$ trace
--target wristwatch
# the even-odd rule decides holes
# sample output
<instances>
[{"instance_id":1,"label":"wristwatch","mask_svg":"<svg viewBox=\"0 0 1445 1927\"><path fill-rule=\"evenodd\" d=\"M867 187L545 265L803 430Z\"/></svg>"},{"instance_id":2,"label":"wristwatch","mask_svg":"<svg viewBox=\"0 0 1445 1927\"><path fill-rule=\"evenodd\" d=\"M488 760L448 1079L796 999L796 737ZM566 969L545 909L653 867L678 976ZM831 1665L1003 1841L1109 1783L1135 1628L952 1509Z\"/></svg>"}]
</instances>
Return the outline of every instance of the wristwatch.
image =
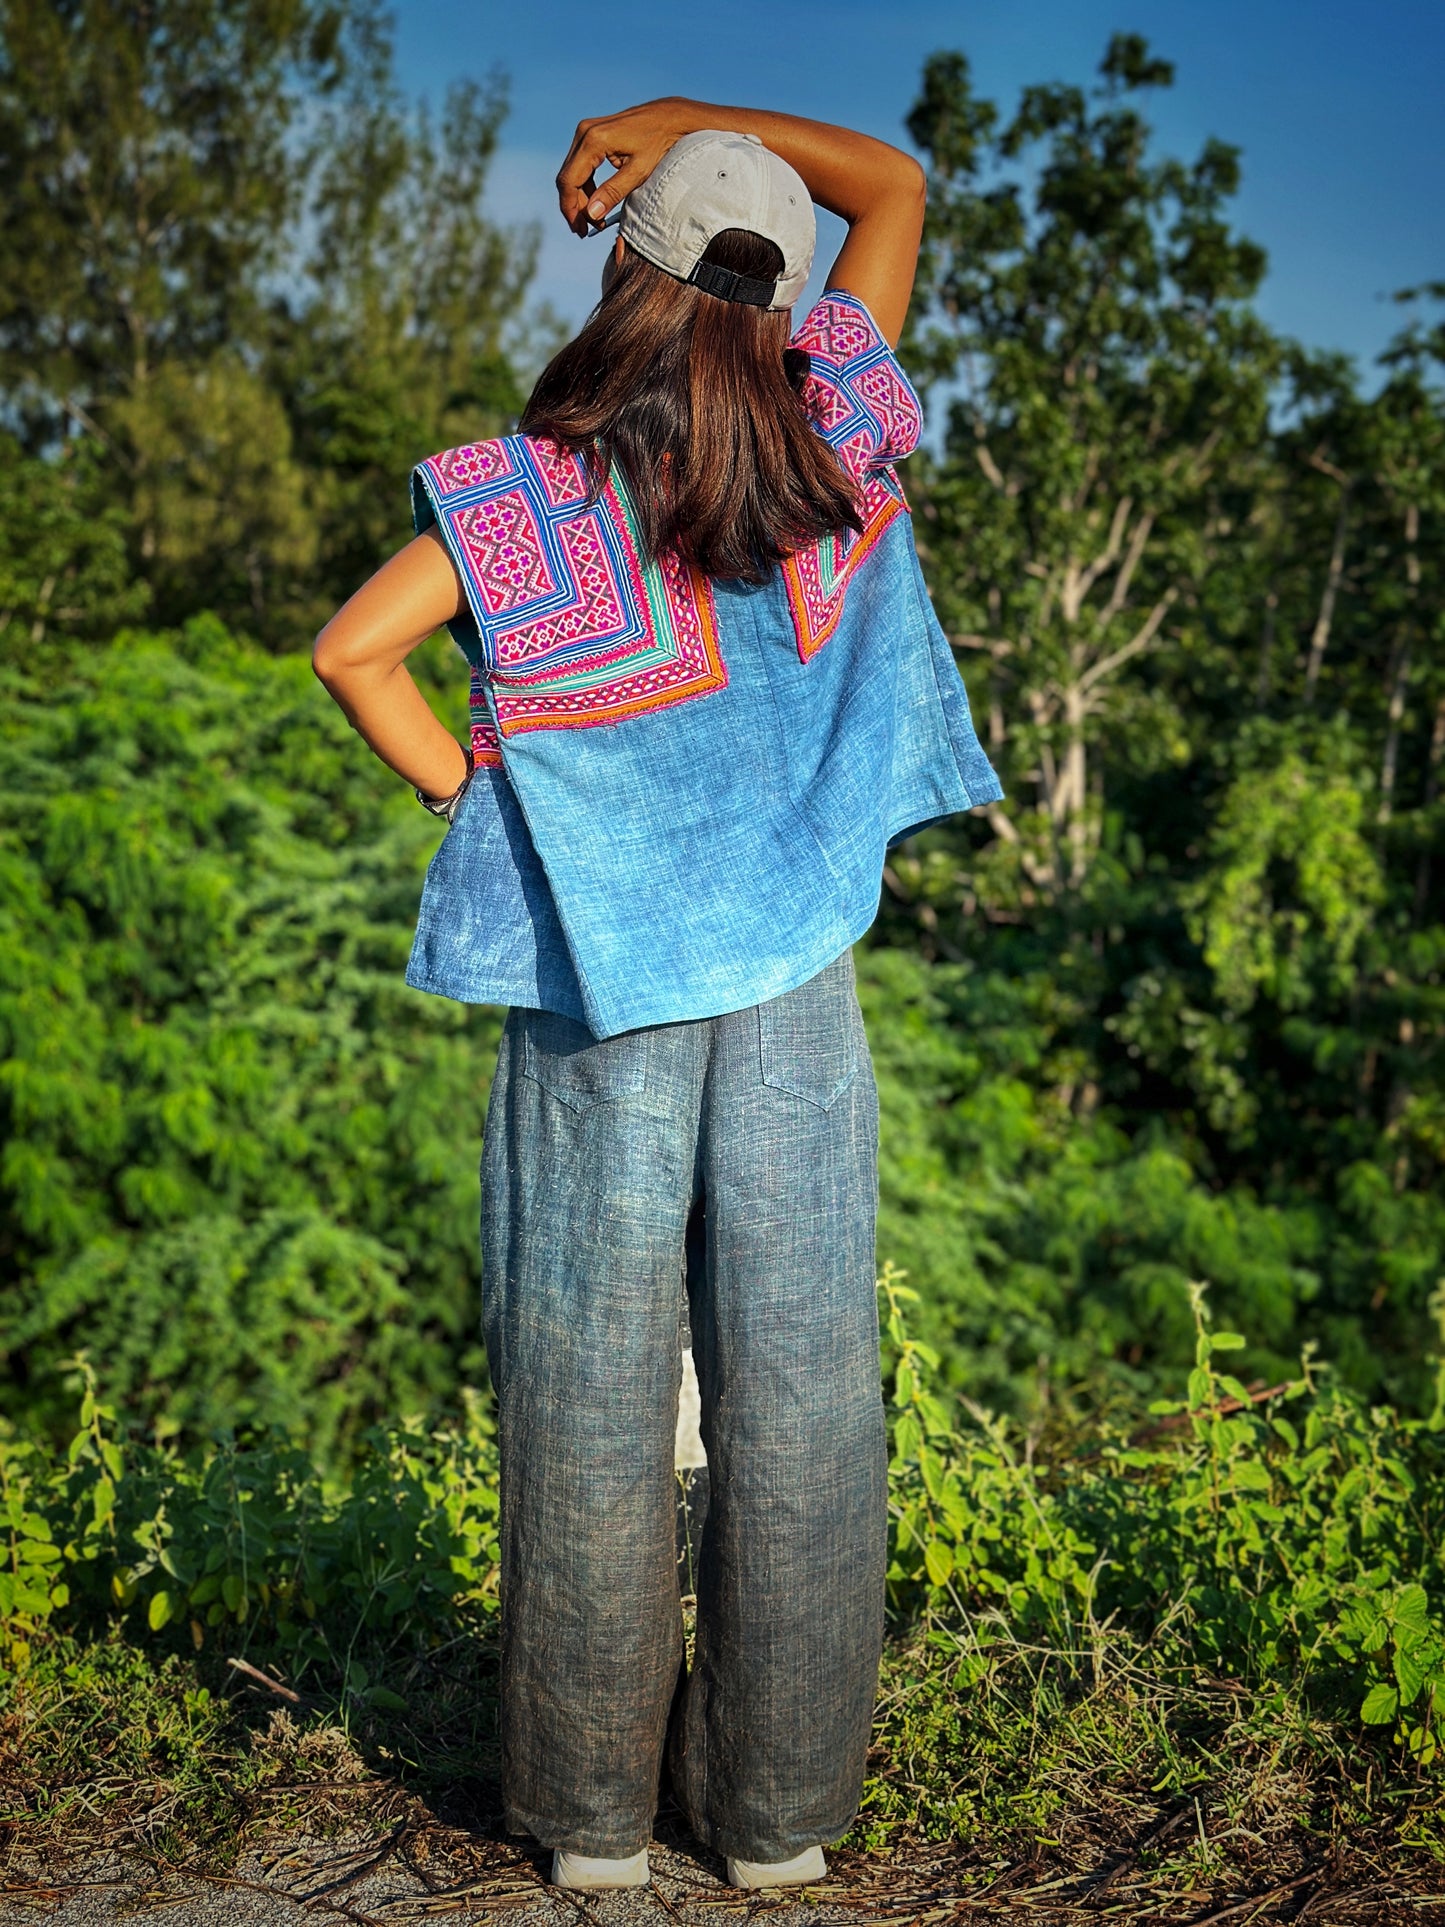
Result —
<instances>
[{"instance_id":1,"label":"wristwatch","mask_svg":"<svg viewBox=\"0 0 1445 1927\"><path fill-rule=\"evenodd\" d=\"M475 767L471 752L466 745L460 745L467 756L468 765L466 773L455 791L445 797L430 797L418 787L414 792L419 803L431 814L445 817L450 826L475 773Z\"/></svg>"}]
</instances>

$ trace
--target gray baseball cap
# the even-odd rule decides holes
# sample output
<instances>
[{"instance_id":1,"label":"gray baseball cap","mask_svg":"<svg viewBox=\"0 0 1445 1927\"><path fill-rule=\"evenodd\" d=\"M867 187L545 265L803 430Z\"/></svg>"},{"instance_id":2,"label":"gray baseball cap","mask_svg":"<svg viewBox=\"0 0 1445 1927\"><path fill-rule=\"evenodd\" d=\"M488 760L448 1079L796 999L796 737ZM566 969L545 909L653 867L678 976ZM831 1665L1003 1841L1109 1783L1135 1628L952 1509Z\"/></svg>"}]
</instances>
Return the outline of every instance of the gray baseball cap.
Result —
<instances>
[{"instance_id":1,"label":"gray baseball cap","mask_svg":"<svg viewBox=\"0 0 1445 1927\"><path fill-rule=\"evenodd\" d=\"M816 243L816 223L811 197L800 175L754 135L705 130L679 138L650 176L629 194L619 213L623 240L657 268L721 297L776 310L792 308L807 283ZM773 241L783 255L784 269L776 282L740 276L701 259L716 234L734 228L747 230Z\"/></svg>"}]
</instances>

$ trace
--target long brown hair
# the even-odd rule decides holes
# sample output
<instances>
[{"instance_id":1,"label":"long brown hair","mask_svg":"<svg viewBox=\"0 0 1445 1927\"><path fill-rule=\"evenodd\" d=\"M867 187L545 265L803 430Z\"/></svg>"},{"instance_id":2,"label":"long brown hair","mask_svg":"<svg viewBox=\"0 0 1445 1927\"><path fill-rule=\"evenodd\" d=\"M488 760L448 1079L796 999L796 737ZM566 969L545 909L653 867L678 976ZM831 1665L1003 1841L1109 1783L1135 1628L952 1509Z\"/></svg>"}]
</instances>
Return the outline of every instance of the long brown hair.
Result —
<instances>
[{"instance_id":1,"label":"long brown hair","mask_svg":"<svg viewBox=\"0 0 1445 1927\"><path fill-rule=\"evenodd\" d=\"M807 356L788 348L788 314L715 297L652 266L627 248L603 297L578 336L558 353L540 376L520 423L521 431L583 454L599 491L616 463L626 480L649 554L677 553L710 577L762 583L781 558L842 527L860 528L853 483L808 419L801 397ZM714 237L703 258L745 276L774 280L784 260L774 243L745 229L729 229Z\"/></svg>"}]
</instances>

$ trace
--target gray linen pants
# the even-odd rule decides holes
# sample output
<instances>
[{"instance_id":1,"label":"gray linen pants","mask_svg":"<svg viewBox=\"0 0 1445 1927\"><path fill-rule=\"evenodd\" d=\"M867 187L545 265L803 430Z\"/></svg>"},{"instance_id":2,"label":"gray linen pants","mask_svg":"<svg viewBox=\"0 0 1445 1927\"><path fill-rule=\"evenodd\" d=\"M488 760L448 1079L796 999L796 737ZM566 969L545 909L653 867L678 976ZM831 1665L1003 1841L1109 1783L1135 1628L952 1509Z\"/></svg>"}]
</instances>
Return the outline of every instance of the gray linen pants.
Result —
<instances>
[{"instance_id":1,"label":"gray linen pants","mask_svg":"<svg viewBox=\"0 0 1445 1927\"><path fill-rule=\"evenodd\" d=\"M650 1027L598 1042L576 1021L535 1010L509 1014L490 1103L483 1160L483 1324L500 1416L502 1503L501 1627L503 1786L508 1823L548 1847L621 1858L649 1842L666 1749L674 1789L700 1842L721 1853L769 1863L836 1838L852 1824L860 1797L882 1636L886 1526L886 1456L874 1284L877 1106L848 953L801 987L770 1002L713 1019ZM699 1557L696 1652L685 1676L675 1543L674 1432L686 1325L691 1325L712 1494Z\"/></svg>"}]
</instances>

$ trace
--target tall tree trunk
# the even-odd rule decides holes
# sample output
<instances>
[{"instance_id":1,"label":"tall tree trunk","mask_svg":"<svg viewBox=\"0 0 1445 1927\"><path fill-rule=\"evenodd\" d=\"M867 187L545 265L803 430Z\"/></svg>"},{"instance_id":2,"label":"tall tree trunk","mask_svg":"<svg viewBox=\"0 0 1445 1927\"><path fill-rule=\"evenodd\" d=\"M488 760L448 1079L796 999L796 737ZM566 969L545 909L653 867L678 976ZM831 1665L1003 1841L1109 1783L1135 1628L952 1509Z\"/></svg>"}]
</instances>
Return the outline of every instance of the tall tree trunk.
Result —
<instances>
[{"instance_id":1,"label":"tall tree trunk","mask_svg":"<svg viewBox=\"0 0 1445 1927\"><path fill-rule=\"evenodd\" d=\"M1272 586L1265 597L1265 614L1261 638L1255 697L1255 708L1260 711L1266 706L1272 689L1274 666L1274 655L1278 609L1278 597L1276 589Z\"/></svg>"},{"instance_id":2,"label":"tall tree trunk","mask_svg":"<svg viewBox=\"0 0 1445 1927\"><path fill-rule=\"evenodd\" d=\"M1428 812L1438 798L1440 766L1445 756L1445 695L1437 703L1427 761L1426 778L1422 806ZM1414 907L1414 921L1418 926L1422 921L1427 907L1431 887L1432 855L1431 841L1427 835L1423 843L1417 868Z\"/></svg>"},{"instance_id":3,"label":"tall tree trunk","mask_svg":"<svg viewBox=\"0 0 1445 1927\"><path fill-rule=\"evenodd\" d=\"M1321 666L1328 643L1343 572L1350 502L1350 483L1346 481L1341 484L1340 500L1330 558L1319 610L1312 633L1305 677L1304 704L1308 708L1313 702Z\"/></svg>"},{"instance_id":4,"label":"tall tree trunk","mask_svg":"<svg viewBox=\"0 0 1445 1927\"><path fill-rule=\"evenodd\" d=\"M1382 758L1380 782L1380 798L1377 819L1382 826L1390 821L1397 770L1400 737L1412 661L1407 631L1402 624L1392 649L1387 679L1388 698L1386 734Z\"/></svg>"},{"instance_id":5,"label":"tall tree trunk","mask_svg":"<svg viewBox=\"0 0 1445 1927\"><path fill-rule=\"evenodd\" d=\"M1398 762L1399 745L1412 661L1411 641L1421 573L1418 550L1419 510L1415 502L1406 506L1404 517L1406 604L1393 650L1388 674L1387 729L1382 761L1378 820L1383 825L1390 820Z\"/></svg>"}]
</instances>

